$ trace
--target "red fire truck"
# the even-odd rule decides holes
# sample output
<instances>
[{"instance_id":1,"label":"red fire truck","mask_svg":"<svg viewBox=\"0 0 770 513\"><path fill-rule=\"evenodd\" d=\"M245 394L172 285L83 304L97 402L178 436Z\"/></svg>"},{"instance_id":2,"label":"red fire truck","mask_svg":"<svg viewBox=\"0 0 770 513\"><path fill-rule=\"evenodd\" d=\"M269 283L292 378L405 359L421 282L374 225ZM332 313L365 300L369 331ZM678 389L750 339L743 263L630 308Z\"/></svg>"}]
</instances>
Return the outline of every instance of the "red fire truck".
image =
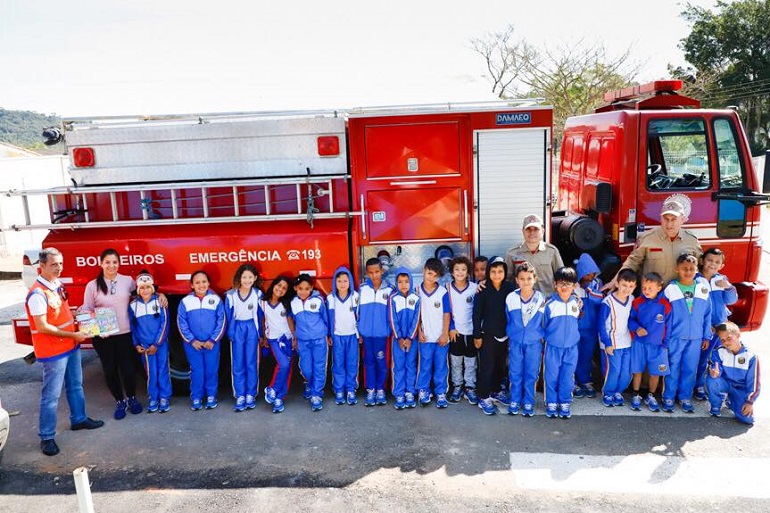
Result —
<instances>
[{"instance_id":1,"label":"red fire truck","mask_svg":"<svg viewBox=\"0 0 770 513\"><path fill-rule=\"evenodd\" d=\"M568 261L584 250L592 253L609 278L632 248L637 234L658 223L661 203L672 193L685 193L693 199L693 214L686 227L696 232L705 246L718 245L727 253L727 274L741 292L733 318L751 330L760 325L767 301L767 289L756 282L760 259L757 185L741 124L733 111L700 110L692 99L677 95L670 81L609 94L606 108L567 121L556 197L552 198L552 109L529 99L493 104L443 105L308 112L280 112L77 118L64 120L61 129L46 132L51 138L65 138L73 186L41 191L10 191L26 205L33 194L48 196L52 222L12 227L50 229L43 245L58 247L65 257L64 277L73 307L80 303L86 283L98 275L100 251L112 247L121 253L121 273L131 275L148 268L172 303L188 291L190 273L201 268L210 274L215 291L228 290L234 270L245 261L255 263L264 279L303 272L316 276L320 289L329 291L332 274L339 265L348 265L360 279L366 258L378 257L385 266L406 266L417 275L428 256L499 255L522 241L521 222L526 214L537 213L553 222L552 238ZM30 343L25 318L14 321L18 342ZM186 362L181 351L171 357L176 376L182 376Z\"/></svg>"}]
</instances>

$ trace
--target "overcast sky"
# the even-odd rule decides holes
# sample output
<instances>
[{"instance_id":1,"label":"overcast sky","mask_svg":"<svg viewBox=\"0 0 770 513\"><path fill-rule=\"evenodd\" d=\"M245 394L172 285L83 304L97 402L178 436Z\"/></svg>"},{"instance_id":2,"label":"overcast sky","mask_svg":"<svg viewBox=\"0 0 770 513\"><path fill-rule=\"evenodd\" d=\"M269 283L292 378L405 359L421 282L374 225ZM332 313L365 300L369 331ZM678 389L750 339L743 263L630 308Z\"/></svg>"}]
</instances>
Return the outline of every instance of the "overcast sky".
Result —
<instances>
[{"instance_id":1,"label":"overcast sky","mask_svg":"<svg viewBox=\"0 0 770 513\"><path fill-rule=\"evenodd\" d=\"M577 41L600 42L617 53L631 46L633 58L643 64L640 81L667 77L666 64L685 64L677 43L690 32L680 15L685 3L675 0L622 1L618 0L545 1L485 0L304 1L292 1L102 0L0 0L0 107L74 116L349 107L495 99L484 76L483 60L470 49L470 39L501 30L513 22L517 34L535 45L556 47ZM712 8L713 0L690 0L692 4Z\"/></svg>"}]
</instances>

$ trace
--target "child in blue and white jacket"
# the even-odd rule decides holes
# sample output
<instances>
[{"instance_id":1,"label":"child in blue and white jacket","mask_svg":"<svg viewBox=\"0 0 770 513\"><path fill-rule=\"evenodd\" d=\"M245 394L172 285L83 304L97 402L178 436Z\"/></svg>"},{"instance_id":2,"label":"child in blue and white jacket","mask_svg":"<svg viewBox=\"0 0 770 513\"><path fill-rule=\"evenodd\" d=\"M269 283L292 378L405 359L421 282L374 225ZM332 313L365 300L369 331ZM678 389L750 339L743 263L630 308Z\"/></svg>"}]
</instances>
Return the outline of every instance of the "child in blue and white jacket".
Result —
<instances>
[{"instance_id":1,"label":"child in blue and white jacket","mask_svg":"<svg viewBox=\"0 0 770 513\"><path fill-rule=\"evenodd\" d=\"M210 278L203 269L192 273L190 280L193 291L182 299L178 308L177 322L191 371L190 392L192 411L202 410L204 395L206 409L217 408L218 379L220 348L220 342L225 332L225 315L223 300L209 289Z\"/></svg>"},{"instance_id":2,"label":"child in blue and white jacket","mask_svg":"<svg viewBox=\"0 0 770 513\"><path fill-rule=\"evenodd\" d=\"M400 410L407 408L414 408L416 404L415 400L418 350L417 335L420 312L420 298L413 290L411 274L405 267L395 269L397 291L390 296L389 304L390 322L392 333L392 392L395 399L395 409Z\"/></svg>"},{"instance_id":3,"label":"child in blue and white jacket","mask_svg":"<svg viewBox=\"0 0 770 513\"><path fill-rule=\"evenodd\" d=\"M346 403L352 405L357 403L356 394L358 383L359 347L359 336L357 328L357 316L359 300L359 294L353 287L353 276L347 267L342 266L335 271L332 281L332 293L327 298L327 306L329 318L329 329L332 340L332 384L335 395L335 403L339 405Z\"/></svg>"},{"instance_id":4,"label":"child in blue and white jacket","mask_svg":"<svg viewBox=\"0 0 770 513\"><path fill-rule=\"evenodd\" d=\"M169 371L168 356L168 337L169 331L168 312L167 308L162 307L155 292L153 277L148 272L144 271L137 276L136 280L138 297L132 300L129 306L129 316L133 341L138 353L143 354L143 361L148 379L147 385L149 402L147 413L157 412L164 413L169 411L172 388Z\"/></svg>"},{"instance_id":5,"label":"child in blue and white jacket","mask_svg":"<svg viewBox=\"0 0 770 513\"><path fill-rule=\"evenodd\" d=\"M602 300L599 316L599 334L605 362L604 368L603 403L606 407L620 406L624 405L623 393L631 382L632 378L631 369L631 355L632 337L629 327L629 322L634 298L632 294L637 284L637 276L635 272L629 269L621 269L617 276L617 289Z\"/></svg>"},{"instance_id":6,"label":"child in blue and white jacket","mask_svg":"<svg viewBox=\"0 0 770 513\"><path fill-rule=\"evenodd\" d=\"M567 267L561 267L553 274L556 291L546 303L544 309L544 398L546 405L546 416L550 418L560 417L570 419L572 396L575 382L574 377L578 355L579 334L578 321L580 310L580 301L574 293L578 275L574 269Z\"/></svg>"},{"instance_id":7,"label":"child in blue and white jacket","mask_svg":"<svg viewBox=\"0 0 770 513\"><path fill-rule=\"evenodd\" d=\"M259 275L257 269L251 264L242 264L236 271L233 278L233 288L225 294L225 310L227 322L227 333L231 346L231 371L233 392L235 401L234 411L239 412L257 407L255 401L258 391L260 340L260 328L263 322L263 313L261 307L263 295L258 286Z\"/></svg>"},{"instance_id":8,"label":"child in blue and white jacket","mask_svg":"<svg viewBox=\"0 0 770 513\"><path fill-rule=\"evenodd\" d=\"M709 282L710 290L709 296L712 304L712 311L711 324L713 328L725 323L731 313L727 306L734 304L738 299L737 289L729 282L726 276L719 272L724 266L725 254L718 248L709 248L703 254L701 258L702 267L701 272L702 276ZM704 387L704 381L708 359L712 351L719 343L719 338L715 332L709 345L702 347L696 378L695 398L703 401L707 398Z\"/></svg>"},{"instance_id":9,"label":"child in blue and white jacket","mask_svg":"<svg viewBox=\"0 0 770 513\"><path fill-rule=\"evenodd\" d=\"M593 357L597 350L599 337L598 328L599 330L598 316L603 297L602 291L603 285L602 281L599 277L600 270L591 256L587 253L582 253L576 263L576 269L578 277L578 285L575 290L575 294L582 300L582 309L579 321L580 342L578 348L578 361L575 375L577 386L574 391L574 396L592 398L596 396L596 392L593 386L592 375Z\"/></svg>"},{"instance_id":10,"label":"child in blue and white jacket","mask_svg":"<svg viewBox=\"0 0 770 513\"><path fill-rule=\"evenodd\" d=\"M383 405L387 403L385 388L388 369L386 356L387 342L391 330L388 320L388 300L394 289L388 283L383 280L383 271L381 261L376 258L371 258L366 261L365 267L367 278L360 288L359 292L358 329L361 343L363 344L364 376L366 392L365 406Z\"/></svg>"},{"instance_id":11,"label":"child in blue and white jacket","mask_svg":"<svg viewBox=\"0 0 770 513\"><path fill-rule=\"evenodd\" d=\"M664 295L671 303L671 330L669 342L669 360L670 374L665 377L662 410L666 412L673 412L675 399L679 399L683 412L691 413L695 411L691 403L701 349L704 344L710 344L712 336L711 316L712 312L708 281L701 276L697 276L697 258L690 254L682 254L677 259L677 279L671 281L664 291Z\"/></svg>"},{"instance_id":12,"label":"child in blue and white jacket","mask_svg":"<svg viewBox=\"0 0 770 513\"><path fill-rule=\"evenodd\" d=\"M753 410L753 405L760 392L760 367L756 355L740 342L740 329L732 321L718 326L716 330L720 340L721 346L716 348L712 353L707 376L705 382L711 406L710 415L720 417L724 395L729 399L729 406L738 421L750 425L754 423Z\"/></svg>"},{"instance_id":13,"label":"child in blue and white jacket","mask_svg":"<svg viewBox=\"0 0 770 513\"><path fill-rule=\"evenodd\" d=\"M543 325L545 298L540 291L534 289L537 279L535 267L528 261L515 266L514 275L519 288L507 295L505 304L507 315L506 333L509 338L508 368L510 389L508 413L515 416L521 410L523 416L530 417L534 415L535 395L536 384L542 361L543 341Z\"/></svg>"},{"instance_id":14,"label":"child in blue and white jacket","mask_svg":"<svg viewBox=\"0 0 770 513\"><path fill-rule=\"evenodd\" d=\"M300 370L307 383L311 408L312 411L320 411L323 407L322 398L326 380L326 372L328 352L328 345L331 345L331 338L329 334L328 317L325 300L318 291L313 289L313 279L307 274L300 274L296 280L294 288L296 295L291 302L290 316L294 319L294 330L297 346Z\"/></svg>"}]
</instances>

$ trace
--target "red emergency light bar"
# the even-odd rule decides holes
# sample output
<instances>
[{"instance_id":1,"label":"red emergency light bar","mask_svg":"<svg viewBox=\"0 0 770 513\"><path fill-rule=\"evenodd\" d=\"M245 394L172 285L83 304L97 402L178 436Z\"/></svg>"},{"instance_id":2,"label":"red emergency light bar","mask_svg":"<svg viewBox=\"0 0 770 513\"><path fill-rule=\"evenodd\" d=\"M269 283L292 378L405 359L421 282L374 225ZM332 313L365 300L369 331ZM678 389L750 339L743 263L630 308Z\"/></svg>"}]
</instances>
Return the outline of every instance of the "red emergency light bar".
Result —
<instances>
[{"instance_id":1,"label":"red emergency light bar","mask_svg":"<svg viewBox=\"0 0 770 513\"><path fill-rule=\"evenodd\" d=\"M663 93L672 93L681 90L683 84L681 80L660 80L644 84L625 88L618 90L605 93L604 100L609 103L626 100L651 95Z\"/></svg>"}]
</instances>

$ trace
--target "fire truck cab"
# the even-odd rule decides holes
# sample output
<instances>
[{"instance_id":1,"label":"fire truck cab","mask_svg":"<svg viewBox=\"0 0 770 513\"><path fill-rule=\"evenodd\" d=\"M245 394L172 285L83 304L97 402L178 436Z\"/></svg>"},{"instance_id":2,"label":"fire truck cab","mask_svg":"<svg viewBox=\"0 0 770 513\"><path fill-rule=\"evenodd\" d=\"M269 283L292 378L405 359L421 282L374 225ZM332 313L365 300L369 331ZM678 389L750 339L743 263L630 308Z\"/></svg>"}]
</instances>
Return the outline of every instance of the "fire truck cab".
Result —
<instances>
[{"instance_id":1,"label":"fire truck cab","mask_svg":"<svg viewBox=\"0 0 770 513\"><path fill-rule=\"evenodd\" d=\"M554 243L568 256L587 250L600 262L606 279L613 277L621 262L633 249L638 236L660 223L661 205L673 194L685 194L692 202L691 214L683 227L697 236L703 248L718 247L726 254L724 273L738 289L739 301L731 307L733 321L746 329L758 329L767 306L767 288L757 281L761 255L759 203L768 199L760 193L745 134L735 110L700 109L699 100L680 95L681 81L657 81L605 94L607 105L590 114L567 119L561 151L560 170L554 216Z\"/></svg>"}]
</instances>

